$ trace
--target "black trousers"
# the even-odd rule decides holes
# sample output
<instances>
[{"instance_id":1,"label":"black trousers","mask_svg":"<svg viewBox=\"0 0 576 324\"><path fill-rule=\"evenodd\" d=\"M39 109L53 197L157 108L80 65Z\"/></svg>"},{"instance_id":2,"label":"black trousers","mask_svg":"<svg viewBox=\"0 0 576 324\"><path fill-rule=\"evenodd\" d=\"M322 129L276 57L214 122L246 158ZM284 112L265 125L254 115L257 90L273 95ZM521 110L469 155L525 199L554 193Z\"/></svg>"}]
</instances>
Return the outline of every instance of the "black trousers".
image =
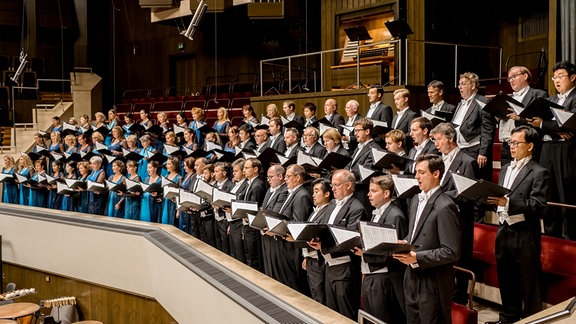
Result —
<instances>
[{"instance_id":1,"label":"black trousers","mask_svg":"<svg viewBox=\"0 0 576 324\"><path fill-rule=\"evenodd\" d=\"M259 271L263 272L262 249L262 244L260 231L247 225L243 225L243 236L244 248L246 263L253 268Z\"/></svg>"},{"instance_id":2,"label":"black trousers","mask_svg":"<svg viewBox=\"0 0 576 324\"><path fill-rule=\"evenodd\" d=\"M511 226L505 224L500 226L496 235L495 248L498 279L502 303L502 311L499 319L504 323L512 323L542 310L541 285L541 277L542 267L540 258L541 252L541 238L538 226L530 226L525 221Z\"/></svg>"},{"instance_id":3,"label":"black trousers","mask_svg":"<svg viewBox=\"0 0 576 324\"><path fill-rule=\"evenodd\" d=\"M222 219L224 220L216 221L215 239L217 248L222 251L222 252L227 254L230 255L230 242L229 237L227 233L228 225L228 223L226 219Z\"/></svg>"},{"instance_id":4,"label":"black trousers","mask_svg":"<svg viewBox=\"0 0 576 324\"><path fill-rule=\"evenodd\" d=\"M230 234L229 238L230 240L230 244L231 256L242 262L246 264L247 263L245 254L244 249L244 245L242 236L243 236L242 229L243 231L243 226L242 221L238 220L237 221L229 222Z\"/></svg>"},{"instance_id":5,"label":"black trousers","mask_svg":"<svg viewBox=\"0 0 576 324\"><path fill-rule=\"evenodd\" d=\"M310 293L312 298L316 301L322 304L326 305L325 280L325 264L324 260L322 260L311 258L305 258L306 265L307 281L310 289Z\"/></svg>"},{"instance_id":6,"label":"black trousers","mask_svg":"<svg viewBox=\"0 0 576 324\"><path fill-rule=\"evenodd\" d=\"M404 307L403 277L403 273L387 273L366 274L363 279L361 293L364 311L387 323L394 324L402 324L406 323Z\"/></svg>"},{"instance_id":7,"label":"black trousers","mask_svg":"<svg viewBox=\"0 0 576 324\"><path fill-rule=\"evenodd\" d=\"M357 311L359 307L359 290L355 287L352 272L352 265L350 261L348 263L331 266L326 265L325 272L326 305L330 308L355 321L357 317Z\"/></svg>"}]
</instances>

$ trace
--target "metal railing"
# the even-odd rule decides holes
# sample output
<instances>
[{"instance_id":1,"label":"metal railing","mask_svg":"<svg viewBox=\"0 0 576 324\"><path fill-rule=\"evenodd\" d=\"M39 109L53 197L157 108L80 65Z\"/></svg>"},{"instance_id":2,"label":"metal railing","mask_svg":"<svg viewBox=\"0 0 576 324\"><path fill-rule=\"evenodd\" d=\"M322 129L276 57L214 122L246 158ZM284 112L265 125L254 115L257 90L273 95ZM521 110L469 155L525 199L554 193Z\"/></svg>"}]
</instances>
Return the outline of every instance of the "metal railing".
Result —
<instances>
[{"instance_id":1,"label":"metal railing","mask_svg":"<svg viewBox=\"0 0 576 324\"><path fill-rule=\"evenodd\" d=\"M398 79L398 84L406 85L408 77L404 78L403 75L408 76L409 65L407 64L408 56L410 49L410 45L415 44L446 46L453 47L453 59L454 75L453 73L454 86L457 86L459 78L459 72L461 61L459 57L461 55L460 51L464 48L480 49L497 52L498 62L498 74L487 77L481 79L481 81L497 81L501 83L500 73L503 65L503 51L502 47L472 45L441 42L434 42L419 40L407 40L405 47L404 49L399 40L392 40L361 45L356 47L340 48L314 52L261 60L259 77L260 83L260 94L263 95L268 92L264 90L264 83L265 67L272 66L273 68L282 67L286 68L288 85L288 90L293 89L292 85L294 66L293 61L302 58L308 59L313 58L316 63L311 65L319 66L320 84L320 91L324 91L324 78L329 76L324 72L324 64L325 56L339 52L350 51L355 51L355 58L361 57L361 49L371 47L387 45L389 49L393 44L396 57L403 57L403 60L396 60L398 76L393 79ZM354 59L356 71L356 85L360 85L361 81L360 72L361 60ZM286 60L288 63L281 63ZM305 65L308 66L308 60ZM335 57L334 61L338 60Z\"/></svg>"}]
</instances>

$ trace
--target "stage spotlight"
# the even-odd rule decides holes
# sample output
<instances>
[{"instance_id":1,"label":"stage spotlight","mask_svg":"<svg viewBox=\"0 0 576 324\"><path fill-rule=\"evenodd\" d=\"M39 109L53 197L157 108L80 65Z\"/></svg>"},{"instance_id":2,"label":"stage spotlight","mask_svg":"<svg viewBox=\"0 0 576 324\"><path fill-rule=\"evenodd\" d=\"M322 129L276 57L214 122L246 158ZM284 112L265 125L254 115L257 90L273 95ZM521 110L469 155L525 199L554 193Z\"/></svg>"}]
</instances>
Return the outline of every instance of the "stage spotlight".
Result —
<instances>
[{"instance_id":1,"label":"stage spotlight","mask_svg":"<svg viewBox=\"0 0 576 324\"><path fill-rule=\"evenodd\" d=\"M19 61L20 59L20 64L14 75L10 77L10 81L11 80L17 84L19 84L19 82L18 81L21 75L24 70L26 64L28 63L27 58L27 54L22 50L20 54Z\"/></svg>"},{"instance_id":2,"label":"stage spotlight","mask_svg":"<svg viewBox=\"0 0 576 324\"><path fill-rule=\"evenodd\" d=\"M203 17L208 7L208 6L205 2L205 0L200 0L198 6L188 27L182 34L183 35L191 40L193 40L193 36Z\"/></svg>"}]
</instances>

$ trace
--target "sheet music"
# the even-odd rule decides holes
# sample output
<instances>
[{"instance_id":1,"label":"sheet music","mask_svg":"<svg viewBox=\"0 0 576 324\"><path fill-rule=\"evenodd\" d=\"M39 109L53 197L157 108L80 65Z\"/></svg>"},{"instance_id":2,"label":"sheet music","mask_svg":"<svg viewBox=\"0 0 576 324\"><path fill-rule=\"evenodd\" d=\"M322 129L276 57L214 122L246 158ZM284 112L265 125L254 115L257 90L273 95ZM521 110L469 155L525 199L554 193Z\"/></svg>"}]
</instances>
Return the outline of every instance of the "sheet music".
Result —
<instances>
[{"instance_id":1,"label":"sheet music","mask_svg":"<svg viewBox=\"0 0 576 324\"><path fill-rule=\"evenodd\" d=\"M104 150L108 150L108 147L105 145L101 143L97 142L95 142L95 147L97 151Z\"/></svg>"},{"instance_id":2,"label":"sheet music","mask_svg":"<svg viewBox=\"0 0 576 324\"><path fill-rule=\"evenodd\" d=\"M283 116L279 116L281 117L282 124L284 125L290 122L290 121Z\"/></svg>"},{"instance_id":3,"label":"sheet music","mask_svg":"<svg viewBox=\"0 0 576 324\"><path fill-rule=\"evenodd\" d=\"M457 192L460 194L473 185L477 182L476 180L465 177L456 173L451 172L455 185Z\"/></svg>"},{"instance_id":4,"label":"sheet music","mask_svg":"<svg viewBox=\"0 0 576 324\"><path fill-rule=\"evenodd\" d=\"M287 226L294 239L298 239L298 238L302 232L309 224L307 223L288 223Z\"/></svg>"},{"instance_id":5,"label":"sheet music","mask_svg":"<svg viewBox=\"0 0 576 324\"><path fill-rule=\"evenodd\" d=\"M510 105L510 106L514 111L518 116L524 109L524 107L520 106L510 102L507 103Z\"/></svg>"},{"instance_id":6,"label":"sheet music","mask_svg":"<svg viewBox=\"0 0 576 324\"><path fill-rule=\"evenodd\" d=\"M361 179L359 180L364 181L376 172L376 171L365 167L362 165L358 165Z\"/></svg>"},{"instance_id":7,"label":"sheet music","mask_svg":"<svg viewBox=\"0 0 576 324\"><path fill-rule=\"evenodd\" d=\"M320 123L319 126L319 132L321 137L326 131L330 129L334 129L337 130L337 128Z\"/></svg>"},{"instance_id":8,"label":"sheet music","mask_svg":"<svg viewBox=\"0 0 576 324\"><path fill-rule=\"evenodd\" d=\"M232 200L231 202L232 216L236 216L237 211L244 211L248 212L249 211L258 212L258 204L254 202L245 201L239 200Z\"/></svg>"},{"instance_id":9,"label":"sheet music","mask_svg":"<svg viewBox=\"0 0 576 324\"><path fill-rule=\"evenodd\" d=\"M278 159L280 162L280 164L284 165L289 159L283 155L281 154L276 153L276 155Z\"/></svg>"},{"instance_id":10,"label":"sheet music","mask_svg":"<svg viewBox=\"0 0 576 324\"><path fill-rule=\"evenodd\" d=\"M39 153L43 151L46 151L47 149L39 145L36 145L35 148L37 153Z\"/></svg>"},{"instance_id":11,"label":"sheet music","mask_svg":"<svg viewBox=\"0 0 576 324\"><path fill-rule=\"evenodd\" d=\"M174 124L173 129L174 133L176 134L183 133L185 129L185 128L179 126Z\"/></svg>"},{"instance_id":12,"label":"sheet music","mask_svg":"<svg viewBox=\"0 0 576 324\"><path fill-rule=\"evenodd\" d=\"M398 193L398 195L400 195L415 186L418 186L418 181L414 178L409 178L399 177L396 175L392 175L392 178L396 189Z\"/></svg>"},{"instance_id":13,"label":"sheet music","mask_svg":"<svg viewBox=\"0 0 576 324\"><path fill-rule=\"evenodd\" d=\"M372 120L373 124L374 127L378 126L387 128L388 126L387 122L376 120ZM354 128L353 126L352 129Z\"/></svg>"},{"instance_id":14,"label":"sheet music","mask_svg":"<svg viewBox=\"0 0 576 324\"><path fill-rule=\"evenodd\" d=\"M205 141L206 145L206 151L209 152L214 150L215 149L221 149L221 146L213 142L209 141Z\"/></svg>"},{"instance_id":15,"label":"sheet music","mask_svg":"<svg viewBox=\"0 0 576 324\"><path fill-rule=\"evenodd\" d=\"M551 109L554 115L559 126L563 126L570 117L572 117L573 113L562 110L563 109L553 108L551 106Z\"/></svg>"},{"instance_id":16,"label":"sheet music","mask_svg":"<svg viewBox=\"0 0 576 324\"><path fill-rule=\"evenodd\" d=\"M475 99L475 100L479 106L483 109L485 106L487 104L477 99Z\"/></svg>"},{"instance_id":17,"label":"sheet music","mask_svg":"<svg viewBox=\"0 0 576 324\"><path fill-rule=\"evenodd\" d=\"M13 179L13 175L12 174L0 173L0 181L5 181L7 179Z\"/></svg>"},{"instance_id":18,"label":"sheet music","mask_svg":"<svg viewBox=\"0 0 576 324\"><path fill-rule=\"evenodd\" d=\"M165 186L163 188L163 197L167 199L172 199L180 195L180 190L177 188Z\"/></svg>"},{"instance_id":19,"label":"sheet music","mask_svg":"<svg viewBox=\"0 0 576 324\"><path fill-rule=\"evenodd\" d=\"M312 156L308 155L301 151L299 151L297 157L297 164L301 165L305 164L309 164L314 166L318 166L322 161L322 159L316 158Z\"/></svg>"},{"instance_id":20,"label":"sheet music","mask_svg":"<svg viewBox=\"0 0 576 324\"><path fill-rule=\"evenodd\" d=\"M181 149L177 146L169 145L168 144L164 144L164 148L169 155L171 155L175 152L179 151Z\"/></svg>"},{"instance_id":21,"label":"sheet music","mask_svg":"<svg viewBox=\"0 0 576 324\"><path fill-rule=\"evenodd\" d=\"M15 173L15 175L17 179L20 183L23 183L27 181L29 179L24 176L19 174L20 173Z\"/></svg>"},{"instance_id":22,"label":"sheet music","mask_svg":"<svg viewBox=\"0 0 576 324\"><path fill-rule=\"evenodd\" d=\"M263 115L261 116L261 120L260 124L263 125L269 125L270 119L266 117Z\"/></svg>"},{"instance_id":23,"label":"sheet music","mask_svg":"<svg viewBox=\"0 0 576 324\"><path fill-rule=\"evenodd\" d=\"M64 193L64 194L68 193L72 191L73 193L73 189L70 188L70 187L63 183L58 182L57 185L57 192L60 193Z\"/></svg>"},{"instance_id":24,"label":"sheet music","mask_svg":"<svg viewBox=\"0 0 576 324\"><path fill-rule=\"evenodd\" d=\"M421 112L423 117L427 118L429 120L435 119L439 119L443 121L445 121L447 120L443 117L438 116L428 113L423 110Z\"/></svg>"},{"instance_id":25,"label":"sheet music","mask_svg":"<svg viewBox=\"0 0 576 324\"><path fill-rule=\"evenodd\" d=\"M357 232L339 228L337 227L330 227L330 229L332 233L335 240L336 244L340 244L344 242L352 239L356 237L360 237L360 233Z\"/></svg>"},{"instance_id":26,"label":"sheet music","mask_svg":"<svg viewBox=\"0 0 576 324\"><path fill-rule=\"evenodd\" d=\"M388 243L397 243L398 239L396 229L393 228L370 225L366 222L360 222L360 230L364 247L364 249L370 249L383 242Z\"/></svg>"},{"instance_id":27,"label":"sheet music","mask_svg":"<svg viewBox=\"0 0 576 324\"><path fill-rule=\"evenodd\" d=\"M214 187L209 184L203 180L199 179L197 182L196 190L197 194L209 202L213 202L213 193Z\"/></svg>"}]
</instances>

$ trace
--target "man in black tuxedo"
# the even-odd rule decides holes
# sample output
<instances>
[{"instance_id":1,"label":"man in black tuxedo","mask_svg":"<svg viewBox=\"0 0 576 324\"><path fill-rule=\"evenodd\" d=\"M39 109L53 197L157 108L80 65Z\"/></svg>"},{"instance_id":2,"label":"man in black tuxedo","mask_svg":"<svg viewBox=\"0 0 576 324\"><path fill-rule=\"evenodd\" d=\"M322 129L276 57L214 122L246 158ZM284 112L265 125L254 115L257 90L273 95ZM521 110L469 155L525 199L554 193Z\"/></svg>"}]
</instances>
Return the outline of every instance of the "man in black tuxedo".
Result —
<instances>
[{"instance_id":1,"label":"man in black tuxedo","mask_svg":"<svg viewBox=\"0 0 576 324\"><path fill-rule=\"evenodd\" d=\"M310 126L319 119L315 116L317 108L315 104L311 102L306 102L303 107L303 112L305 120L304 128Z\"/></svg>"},{"instance_id":2,"label":"man in black tuxedo","mask_svg":"<svg viewBox=\"0 0 576 324\"><path fill-rule=\"evenodd\" d=\"M440 187L441 179L444 172L444 164L440 156L432 154L418 156L416 163L416 178L422 192L412 200L409 212L409 227L405 242L419 246L409 253L392 255L407 266L404 278L404 288L407 323L451 323L451 301L453 292L454 276L453 266L460 256L461 234L458 209L450 197L443 193Z\"/></svg>"},{"instance_id":3,"label":"man in black tuxedo","mask_svg":"<svg viewBox=\"0 0 576 324\"><path fill-rule=\"evenodd\" d=\"M397 129L403 131L407 136L409 133L409 127L411 122L414 118L418 117L418 113L410 109L409 104L410 91L407 89L398 89L394 91L394 100L397 110L397 112L392 121L389 125L392 129Z\"/></svg>"},{"instance_id":4,"label":"man in black tuxedo","mask_svg":"<svg viewBox=\"0 0 576 324\"><path fill-rule=\"evenodd\" d=\"M387 323L406 323L404 304L403 282L405 266L390 256L378 256L363 254L362 247L355 247L355 254L362 257L362 268L363 277L361 293L364 311ZM407 236L407 219L402 210L393 203L392 198L394 191L394 184L390 175L371 177L368 196L371 204L375 209L372 214L371 222L391 226L396 229L397 239L400 240Z\"/></svg>"},{"instance_id":5,"label":"man in black tuxedo","mask_svg":"<svg viewBox=\"0 0 576 324\"><path fill-rule=\"evenodd\" d=\"M531 80L531 73L528 68L521 66L514 66L508 70L508 81L511 87L514 92L511 95L512 98L522 103L525 107L537 98L544 98L548 96L545 91L531 88L529 84ZM511 160L509 143L511 134L511 130L517 126L527 123L525 119L519 117L515 112L511 112L507 117L509 119L503 119L499 120L498 130L499 134L499 139L502 143L501 150L501 156L500 160L502 165L508 164Z\"/></svg>"},{"instance_id":6,"label":"man in black tuxedo","mask_svg":"<svg viewBox=\"0 0 576 324\"><path fill-rule=\"evenodd\" d=\"M348 253L328 254L323 255L326 262L325 276L326 298L327 306L343 315L352 319L356 318L359 303L360 269L360 261L353 253L349 252ZM335 199L329 205L322 223L333 225L354 231L358 231L358 222L361 220L367 220L368 216L362 203L354 197L355 185L356 180L351 171L341 169L334 172L331 181ZM308 243L317 250L321 249L322 242L316 241Z\"/></svg>"},{"instance_id":7,"label":"man in black tuxedo","mask_svg":"<svg viewBox=\"0 0 576 324\"><path fill-rule=\"evenodd\" d=\"M367 118L374 120L386 122L389 127L391 127L393 116L393 112L390 106L386 105L381 102L384 91L381 86L373 86L369 88L367 95L369 99L370 106L368 111L366 115Z\"/></svg>"},{"instance_id":8,"label":"man in black tuxedo","mask_svg":"<svg viewBox=\"0 0 576 324\"><path fill-rule=\"evenodd\" d=\"M270 141L268 135L268 131L264 129L257 129L255 133L256 151L262 153L266 148L270 147Z\"/></svg>"},{"instance_id":9,"label":"man in black tuxedo","mask_svg":"<svg viewBox=\"0 0 576 324\"><path fill-rule=\"evenodd\" d=\"M243 171L245 177L248 184L245 194L244 200L246 201L257 202L259 207L261 207L267 190L264 181L259 177L262 172L262 164L257 158L250 158L245 160ZM243 230L244 248L246 255L247 264L257 270L263 271L262 262L262 250L260 234L259 230L256 229L249 226L247 220L243 220L244 225Z\"/></svg>"},{"instance_id":10,"label":"man in black tuxedo","mask_svg":"<svg viewBox=\"0 0 576 324\"><path fill-rule=\"evenodd\" d=\"M459 208L462 233L461 257L457 265L467 269L471 269L473 260L474 219L474 202L460 197L456 188L451 172L471 178L476 179L478 172L478 166L476 161L471 157L460 150L456 142L456 131L451 123L441 123L431 130L431 136L434 140L434 144L442 156L445 167L445 171L442 177L441 187L444 192L453 199ZM468 298L468 277L465 275L461 276L457 272L455 292L453 300L461 304L466 305Z\"/></svg>"},{"instance_id":11,"label":"man in black tuxedo","mask_svg":"<svg viewBox=\"0 0 576 324\"><path fill-rule=\"evenodd\" d=\"M360 118L354 122L354 133L358 143L356 150L352 153L352 159L345 169L351 171L357 179L360 179L359 165L369 169L374 164L374 160L372 152L372 148L377 146L372 138L371 134L373 129L373 124L371 120L367 118Z\"/></svg>"},{"instance_id":12,"label":"man in black tuxedo","mask_svg":"<svg viewBox=\"0 0 576 324\"><path fill-rule=\"evenodd\" d=\"M284 140L284 136L282 133L282 123L279 117L275 117L270 120L269 124L270 142L270 147L275 150L283 154L285 153L286 149L286 145Z\"/></svg>"},{"instance_id":13,"label":"man in black tuxedo","mask_svg":"<svg viewBox=\"0 0 576 324\"><path fill-rule=\"evenodd\" d=\"M345 108L346 113L348 117L346 121L345 125L349 127L353 127L355 121L363 117L359 112L359 105L360 105L358 101L352 99L347 102ZM344 129L338 131L341 131L342 135L341 141L347 146L347 149L350 154L353 154L358 144L357 140L353 132L346 129Z\"/></svg>"},{"instance_id":14,"label":"man in black tuxedo","mask_svg":"<svg viewBox=\"0 0 576 324\"><path fill-rule=\"evenodd\" d=\"M514 160L509 164L503 167L499 177L499 185L510 189L510 193L503 197L488 197L487 203L497 205L500 225L496 237L495 249L499 287L502 301L502 310L499 317L499 323L512 323L542 310L541 281L542 264L540 259L541 249L540 219L547 202L547 195L550 175L548 170L544 168L532 159L532 152L535 145L539 140L539 135L533 128L526 126L520 126L512 130L510 143L511 155Z\"/></svg>"},{"instance_id":15,"label":"man in black tuxedo","mask_svg":"<svg viewBox=\"0 0 576 324\"><path fill-rule=\"evenodd\" d=\"M244 243L242 238L243 230L243 221L231 218L231 209L226 209L228 224L227 232L229 233L231 256L244 263L247 264L244 248ZM238 200L244 200L248 184L243 172L245 160L242 158L235 160L232 164L232 170L234 186L230 191L230 193L234 194Z\"/></svg>"},{"instance_id":16,"label":"man in black tuxedo","mask_svg":"<svg viewBox=\"0 0 576 324\"><path fill-rule=\"evenodd\" d=\"M226 219L225 211L217 207L213 206L215 211L216 229L215 234L216 246L223 252L230 255L230 244L227 231L228 227L228 222ZM224 162L216 162L214 168L214 177L216 181L215 187L224 192L229 193L234 186L234 183L228 179L228 172L229 166Z\"/></svg>"},{"instance_id":17,"label":"man in black tuxedo","mask_svg":"<svg viewBox=\"0 0 576 324\"><path fill-rule=\"evenodd\" d=\"M286 158L290 159L291 158L295 156L297 156L298 151L300 151L300 146L299 133L297 129L295 128L289 128L285 130L284 138L286 149L284 153Z\"/></svg>"},{"instance_id":18,"label":"man in black tuxedo","mask_svg":"<svg viewBox=\"0 0 576 324\"><path fill-rule=\"evenodd\" d=\"M531 125L542 131L544 135L541 153L540 164L551 172L550 197L554 197L555 202L576 205L576 195L572 194L576 191L576 154L574 146L573 133L561 129L555 120L544 121L540 118L536 117L528 121ZM569 62L563 61L555 64L553 68L553 79L557 94L549 98L549 100L563 106L565 111L576 113L576 66ZM552 236L576 240L576 212L572 209L563 209L552 207L546 210L544 219L545 233Z\"/></svg>"},{"instance_id":19,"label":"man in black tuxedo","mask_svg":"<svg viewBox=\"0 0 576 324\"><path fill-rule=\"evenodd\" d=\"M337 111L337 103L335 99L330 98L325 101L324 111L325 113L325 117L331 124L331 125L339 130L339 126L344 124L344 119Z\"/></svg>"},{"instance_id":20,"label":"man in black tuxedo","mask_svg":"<svg viewBox=\"0 0 576 324\"><path fill-rule=\"evenodd\" d=\"M456 108L455 106L449 103L445 102L443 97L444 93L444 85L441 81L433 80L428 84L427 91L430 103L433 105L424 111L433 115L440 115L436 113L439 111L442 113L453 114Z\"/></svg>"},{"instance_id":21,"label":"man in black tuxedo","mask_svg":"<svg viewBox=\"0 0 576 324\"><path fill-rule=\"evenodd\" d=\"M432 129L432 124L426 117L417 117L411 121L410 128L410 135L413 141L413 146L410 150L408 156L410 159L415 160L419 155L432 154L440 155L433 142L430 139L430 132ZM415 163L408 163L405 168L404 173L407 174L415 174ZM399 168L388 170L392 173L399 173Z\"/></svg>"},{"instance_id":22,"label":"man in black tuxedo","mask_svg":"<svg viewBox=\"0 0 576 324\"><path fill-rule=\"evenodd\" d=\"M303 167L294 163L288 167L286 171L285 179L288 192L288 196L278 212L285 216L288 221L304 221L311 212L313 207L312 197L308 189L303 186L306 178L306 173ZM303 293L307 292L306 278L301 268L302 261L301 252L294 244L283 239L279 238L276 245L276 256L275 261L272 265L273 269L274 278L288 286Z\"/></svg>"},{"instance_id":23,"label":"man in black tuxedo","mask_svg":"<svg viewBox=\"0 0 576 324\"><path fill-rule=\"evenodd\" d=\"M288 121L292 121L296 122L303 127L304 127L305 122L304 117L295 113L296 104L292 100L288 100L283 102L283 110L285 114Z\"/></svg>"},{"instance_id":24,"label":"man in black tuxedo","mask_svg":"<svg viewBox=\"0 0 576 324\"><path fill-rule=\"evenodd\" d=\"M479 78L475 73L467 72L460 75L459 88L462 99L456 108L452 123L454 124L458 134L457 139L459 147L465 152L477 160L480 170L480 178L490 181L492 177L492 149L494 140L495 128L495 120L490 114L482 109L484 105L488 102L487 98L477 93L479 88Z\"/></svg>"},{"instance_id":25,"label":"man in black tuxedo","mask_svg":"<svg viewBox=\"0 0 576 324\"><path fill-rule=\"evenodd\" d=\"M305 151L303 152L323 160L326 150L318 141L319 137L319 132L317 128L310 126L304 130L303 137L304 146L301 148Z\"/></svg>"},{"instance_id":26,"label":"man in black tuxedo","mask_svg":"<svg viewBox=\"0 0 576 324\"><path fill-rule=\"evenodd\" d=\"M244 124L240 126L239 125L238 130L240 141L239 147L242 149L251 150L257 149L255 141L252 138L251 134L253 130L251 126L247 124Z\"/></svg>"},{"instance_id":27,"label":"man in black tuxedo","mask_svg":"<svg viewBox=\"0 0 576 324\"><path fill-rule=\"evenodd\" d=\"M284 179L285 173L285 169L281 165L275 164L270 167L267 172L267 179L270 186L265 195L262 206L263 209L267 209L279 213L281 208L288 196L288 190ZM275 269L274 263L277 256L276 253L277 249L275 245L278 241L272 236L266 235L262 235L262 248L264 273L273 278L278 279L273 270Z\"/></svg>"}]
</instances>

